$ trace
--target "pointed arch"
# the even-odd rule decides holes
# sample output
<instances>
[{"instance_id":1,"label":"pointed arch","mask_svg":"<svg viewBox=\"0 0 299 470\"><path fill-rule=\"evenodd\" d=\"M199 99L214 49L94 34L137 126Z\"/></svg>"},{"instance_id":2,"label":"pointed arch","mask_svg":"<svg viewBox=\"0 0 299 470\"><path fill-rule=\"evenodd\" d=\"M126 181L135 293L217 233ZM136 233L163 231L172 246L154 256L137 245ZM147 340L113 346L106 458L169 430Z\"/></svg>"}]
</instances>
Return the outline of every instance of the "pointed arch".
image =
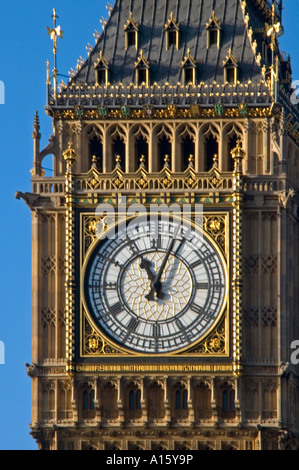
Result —
<instances>
[{"instance_id":1,"label":"pointed arch","mask_svg":"<svg viewBox=\"0 0 299 470\"><path fill-rule=\"evenodd\" d=\"M109 166L109 170L107 171L112 171L116 166L118 160L119 166L122 170L122 171L126 171L126 154L127 136L127 132L125 128L120 124L112 124L107 130L106 136L107 140L107 147L108 153L110 157Z\"/></svg>"},{"instance_id":2,"label":"pointed arch","mask_svg":"<svg viewBox=\"0 0 299 470\"><path fill-rule=\"evenodd\" d=\"M242 128L238 124L234 122L235 123L228 123L224 125L223 130L223 138L222 161L222 167L223 171L234 171L234 161L232 157L231 152L236 146L237 140L241 140L242 144L244 141L244 133Z\"/></svg>"},{"instance_id":3,"label":"pointed arch","mask_svg":"<svg viewBox=\"0 0 299 470\"><path fill-rule=\"evenodd\" d=\"M199 165L200 171L210 171L214 164L215 155L219 156L220 131L214 124L208 123L210 124L204 124L200 129L199 134L200 156L200 160Z\"/></svg>"},{"instance_id":4,"label":"pointed arch","mask_svg":"<svg viewBox=\"0 0 299 470\"><path fill-rule=\"evenodd\" d=\"M103 172L103 131L95 124L86 126L84 130L83 135L83 156L81 164L82 172L86 172L89 171L94 161L99 172Z\"/></svg>"},{"instance_id":5,"label":"pointed arch","mask_svg":"<svg viewBox=\"0 0 299 470\"><path fill-rule=\"evenodd\" d=\"M177 141L180 146L180 153L178 153L180 160L179 164L177 164L177 168L181 171L185 171L189 167L190 163L190 158L192 154L192 160L194 163L195 155L196 131L192 125L184 125L179 126L176 132Z\"/></svg>"},{"instance_id":6,"label":"pointed arch","mask_svg":"<svg viewBox=\"0 0 299 470\"><path fill-rule=\"evenodd\" d=\"M150 132L148 126L139 124L133 126L130 130L129 137L129 152L130 156L129 169L130 172L137 171L143 161L143 167L148 170L149 143L150 141Z\"/></svg>"},{"instance_id":7,"label":"pointed arch","mask_svg":"<svg viewBox=\"0 0 299 470\"><path fill-rule=\"evenodd\" d=\"M168 155L170 163L172 159L173 135L173 131L170 127L165 124L158 124L153 130L153 171L161 171L165 165L165 159Z\"/></svg>"}]
</instances>

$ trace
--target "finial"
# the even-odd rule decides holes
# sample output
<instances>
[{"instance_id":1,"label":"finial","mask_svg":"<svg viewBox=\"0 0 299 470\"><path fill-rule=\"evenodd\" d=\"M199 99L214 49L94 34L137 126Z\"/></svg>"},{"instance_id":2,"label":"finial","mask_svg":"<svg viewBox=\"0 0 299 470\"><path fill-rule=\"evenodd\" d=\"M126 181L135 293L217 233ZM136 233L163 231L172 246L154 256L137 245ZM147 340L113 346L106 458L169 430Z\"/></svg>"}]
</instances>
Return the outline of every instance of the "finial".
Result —
<instances>
[{"instance_id":1,"label":"finial","mask_svg":"<svg viewBox=\"0 0 299 470\"><path fill-rule=\"evenodd\" d=\"M218 155L216 154L214 154L213 159L213 167L218 168Z\"/></svg>"},{"instance_id":2,"label":"finial","mask_svg":"<svg viewBox=\"0 0 299 470\"><path fill-rule=\"evenodd\" d=\"M243 159L245 156L245 152L242 147L242 143L240 139L238 139L236 143L236 147L232 150L231 149L231 154L234 161L235 171L237 170L240 171L241 169L241 163Z\"/></svg>"},{"instance_id":3,"label":"finial","mask_svg":"<svg viewBox=\"0 0 299 470\"><path fill-rule=\"evenodd\" d=\"M60 26L56 26L56 19L59 18L56 13L56 9L53 9L53 15L51 15L53 19L53 27L52 29L48 27L47 28L47 32L53 42L54 64L53 74L54 84L54 97L56 100L57 96L57 76L58 72L57 67L57 39L58 37L63 38L63 31L62 31Z\"/></svg>"},{"instance_id":4,"label":"finial","mask_svg":"<svg viewBox=\"0 0 299 470\"><path fill-rule=\"evenodd\" d=\"M70 141L68 144L68 148L63 152L63 156L69 167L69 165L71 166L75 163L77 159L77 155L73 147L73 143Z\"/></svg>"},{"instance_id":5,"label":"finial","mask_svg":"<svg viewBox=\"0 0 299 470\"><path fill-rule=\"evenodd\" d=\"M194 168L194 156L191 154L190 153L188 160L189 166L190 168Z\"/></svg>"},{"instance_id":6,"label":"finial","mask_svg":"<svg viewBox=\"0 0 299 470\"><path fill-rule=\"evenodd\" d=\"M143 155L141 155L140 160L140 168L145 168L145 156Z\"/></svg>"},{"instance_id":7,"label":"finial","mask_svg":"<svg viewBox=\"0 0 299 470\"><path fill-rule=\"evenodd\" d=\"M115 161L116 163L115 168L121 168L121 157L120 155L116 155L115 157Z\"/></svg>"},{"instance_id":8,"label":"finial","mask_svg":"<svg viewBox=\"0 0 299 470\"><path fill-rule=\"evenodd\" d=\"M164 167L169 168L169 155L166 154L164 158Z\"/></svg>"},{"instance_id":9,"label":"finial","mask_svg":"<svg viewBox=\"0 0 299 470\"><path fill-rule=\"evenodd\" d=\"M98 169L97 168L97 159L96 155L93 155L92 158L92 168Z\"/></svg>"},{"instance_id":10,"label":"finial","mask_svg":"<svg viewBox=\"0 0 299 470\"><path fill-rule=\"evenodd\" d=\"M33 126L33 138L37 138L40 139L40 129L39 116L37 111L35 111Z\"/></svg>"}]
</instances>

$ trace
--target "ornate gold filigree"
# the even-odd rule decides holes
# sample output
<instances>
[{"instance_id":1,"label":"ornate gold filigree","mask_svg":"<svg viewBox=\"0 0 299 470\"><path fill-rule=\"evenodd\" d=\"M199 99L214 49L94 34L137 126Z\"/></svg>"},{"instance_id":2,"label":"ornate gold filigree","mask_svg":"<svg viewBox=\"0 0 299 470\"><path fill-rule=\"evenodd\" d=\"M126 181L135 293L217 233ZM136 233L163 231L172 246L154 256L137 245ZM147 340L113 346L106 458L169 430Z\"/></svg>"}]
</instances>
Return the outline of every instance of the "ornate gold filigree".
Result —
<instances>
[{"instance_id":1,"label":"ornate gold filigree","mask_svg":"<svg viewBox=\"0 0 299 470\"><path fill-rule=\"evenodd\" d=\"M194 354L207 355L222 355L226 353L226 340L225 321L223 320L221 324L204 340L188 351L188 353Z\"/></svg>"},{"instance_id":2,"label":"ornate gold filigree","mask_svg":"<svg viewBox=\"0 0 299 470\"><path fill-rule=\"evenodd\" d=\"M224 252L225 250L225 235L226 237L225 228L225 217L223 216L218 215L216 216L204 216L204 230L212 236L213 238L222 249Z\"/></svg>"},{"instance_id":3,"label":"ornate gold filigree","mask_svg":"<svg viewBox=\"0 0 299 470\"><path fill-rule=\"evenodd\" d=\"M117 350L115 347L111 345L96 332L89 322L83 313L83 319L84 323L83 328L83 345L84 349L83 354L86 355L94 355L99 356L97 355L121 354L121 351Z\"/></svg>"}]
</instances>

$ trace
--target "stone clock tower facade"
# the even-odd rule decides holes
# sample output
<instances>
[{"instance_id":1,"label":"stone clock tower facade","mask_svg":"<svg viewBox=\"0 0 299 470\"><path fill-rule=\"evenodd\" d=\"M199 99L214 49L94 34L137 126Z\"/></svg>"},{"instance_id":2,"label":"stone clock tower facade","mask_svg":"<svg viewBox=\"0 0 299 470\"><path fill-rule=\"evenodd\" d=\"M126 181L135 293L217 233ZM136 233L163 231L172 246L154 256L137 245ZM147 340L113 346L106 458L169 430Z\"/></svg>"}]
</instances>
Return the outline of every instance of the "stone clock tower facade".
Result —
<instances>
[{"instance_id":1,"label":"stone clock tower facade","mask_svg":"<svg viewBox=\"0 0 299 470\"><path fill-rule=\"evenodd\" d=\"M86 61L80 61L68 84L57 87L55 67L53 84L48 76L48 100L46 109L54 124L48 147L41 151L38 114L34 121L34 157L32 173L32 193L17 193L30 207L32 215L33 277L32 364L26 366L32 381L32 411L31 432L41 449L76 450L226 450L299 449L299 369L290 361L292 341L299 339L298 299L298 207L299 155L298 110L292 99L290 61L279 52L278 37L281 31L282 2L246 0L168 0L163 2L142 0L117 0ZM43 158L53 154L53 176L44 175ZM52 38L61 33L56 24Z\"/></svg>"}]
</instances>

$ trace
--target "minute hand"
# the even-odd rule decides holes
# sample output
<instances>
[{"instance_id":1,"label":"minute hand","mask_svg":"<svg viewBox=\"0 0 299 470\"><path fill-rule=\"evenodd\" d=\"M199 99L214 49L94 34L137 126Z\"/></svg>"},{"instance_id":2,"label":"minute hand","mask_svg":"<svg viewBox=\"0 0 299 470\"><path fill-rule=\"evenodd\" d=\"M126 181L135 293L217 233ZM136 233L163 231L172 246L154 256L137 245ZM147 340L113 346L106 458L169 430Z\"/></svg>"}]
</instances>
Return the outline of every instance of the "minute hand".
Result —
<instances>
[{"instance_id":1,"label":"minute hand","mask_svg":"<svg viewBox=\"0 0 299 470\"><path fill-rule=\"evenodd\" d=\"M157 297L159 298L159 294L161 289L161 284L160 280L170 254L173 248L180 226L178 225L177 229L169 246L158 272L155 277L151 285L151 290L147 296L145 297L149 300L155 300L155 293L157 293Z\"/></svg>"}]
</instances>

